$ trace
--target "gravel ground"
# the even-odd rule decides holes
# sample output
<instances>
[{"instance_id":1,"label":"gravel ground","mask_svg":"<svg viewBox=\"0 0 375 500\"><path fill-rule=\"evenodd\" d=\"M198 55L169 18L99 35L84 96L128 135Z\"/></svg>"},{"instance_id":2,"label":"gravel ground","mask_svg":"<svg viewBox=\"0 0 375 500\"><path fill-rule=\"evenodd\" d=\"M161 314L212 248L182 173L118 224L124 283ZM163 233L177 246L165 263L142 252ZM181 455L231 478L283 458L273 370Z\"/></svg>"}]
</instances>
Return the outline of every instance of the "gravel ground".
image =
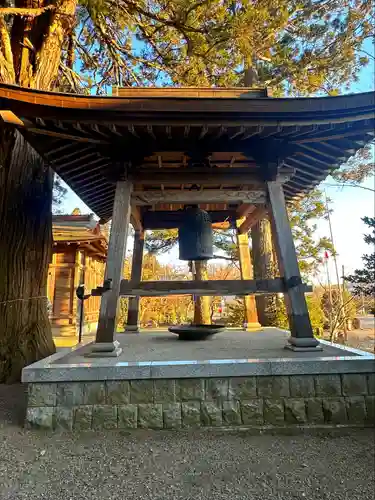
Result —
<instances>
[{"instance_id":1,"label":"gravel ground","mask_svg":"<svg viewBox=\"0 0 375 500\"><path fill-rule=\"evenodd\" d=\"M52 434L24 430L18 426L24 410L24 390L18 386L0 386L0 500L78 500L95 499L138 500L142 499L163 500L246 500L285 500L300 499L375 500L374 433L370 430L347 431L347 435L293 436L253 436L246 432L138 432L130 433L117 431L112 433Z\"/></svg>"}]
</instances>

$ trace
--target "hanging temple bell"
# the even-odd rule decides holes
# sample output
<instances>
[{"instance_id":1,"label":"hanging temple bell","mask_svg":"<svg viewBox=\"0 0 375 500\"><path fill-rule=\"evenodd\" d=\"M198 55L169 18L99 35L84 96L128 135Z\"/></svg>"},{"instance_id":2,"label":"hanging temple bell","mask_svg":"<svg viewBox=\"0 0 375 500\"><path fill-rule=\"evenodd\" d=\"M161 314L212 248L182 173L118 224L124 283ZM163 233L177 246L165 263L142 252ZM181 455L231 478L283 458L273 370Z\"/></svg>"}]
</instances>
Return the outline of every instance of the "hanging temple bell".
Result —
<instances>
[{"instance_id":1,"label":"hanging temple bell","mask_svg":"<svg viewBox=\"0 0 375 500\"><path fill-rule=\"evenodd\" d=\"M206 211L202 210L196 205L188 206L183 210L181 223L178 230L179 252L179 256L180 260L191 261L198 261L207 260L213 258L213 235L212 224L210 216Z\"/></svg>"}]
</instances>

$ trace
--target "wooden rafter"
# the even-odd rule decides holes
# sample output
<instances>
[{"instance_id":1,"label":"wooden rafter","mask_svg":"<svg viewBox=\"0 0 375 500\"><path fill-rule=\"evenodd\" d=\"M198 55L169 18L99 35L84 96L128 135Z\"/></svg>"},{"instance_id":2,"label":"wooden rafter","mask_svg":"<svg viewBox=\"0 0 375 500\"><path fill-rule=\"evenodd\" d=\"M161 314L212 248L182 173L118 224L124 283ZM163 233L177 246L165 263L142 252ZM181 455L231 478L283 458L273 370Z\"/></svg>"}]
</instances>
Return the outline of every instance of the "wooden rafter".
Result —
<instances>
[{"instance_id":1,"label":"wooden rafter","mask_svg":"<svg viewBox=\"0 0 375 500\"><path fill-rule=\"evenodd\" d=\"M237 215L239 219L248 215L253 211L255 210L255 208L252 204L246 203L244 203L238 207L237 211Z\"/></svg>"},{"instance_id":2,"label":"wooden rafter","mask_svg":"<svg viewBox=\"0 0 375 500\"><path fill-rule=\"evenodd\" d=\"M109 163L104 161L101 157L100 160L99 158L100 162L104 162L97 165L94 168L91 164L90 168L89 172L91 176L93 172L96 172L101 170L109 165ZM75 175L70 177L71 180L76 181L76 179L80 178L83 176L87 176L88 172L88 171L83 168L82 171Z\"/></svg>"},{"instance_id":3,"label":"wooden rafter","mask_svg":"<svg viewBox=\"0 0 375 500\"><path fill-rule=\"evenodd\" d=\"M327 136L321 136L313 137L295 141L292 142L298 144L319 142L323 142L331 140L338 140L344 138L350 137L361 136L363 133L368 134L374 133L372 128L368 127L367 128L360 130L341 133L332 134Z\"/></svg>"},{"instance_id":4,"label":"wooden rafter","mask_svg":"<svg viewBox=\"0 0 375 500\"><path fill-rule=\"evenodd\" d=\"M76 136L78 135L64 133L52 130L33 127L27 127L27 132L54 137L62 139L69 140L77 142L84 142L98 144L108 144L108 141L97 139L90 137Z\"/></svg>"},{"instance_id":5,"label":"wooden rafter","mask_svg":"<svg viewBox=\"0 0 375 500\"><path fill-rule=\"evenodd\" d=\"M80 162L77 166L71 167L65 170L61 170L61 166L56 164L55 168L63 175L63 174L68 173L70 178L71 174L75 172L84 171L89 166L94 165L100 161L106 161L106 158L99 156L93 154L92 156L95 156L92 161L93 162L89 162L82 164Z\"/></svg>"},{"instance_id":6,"label":"wooden rafter","mask_svg":"<svg viewBox=\"0 0 375 500\"><path fill-rule=\"evenodd\" d=\"M7 124L7 125L11 125L19 127L23 127L24 126L24 122L10 110L0 110L0 121Z\"/></svg>"},{"instance_id":7,"label":"wooden rafter","mask_svg":"<svg viewBox=\"0 0 375 500\"><path fill-rule=\"evenodd\" d=\"M114 193L113 185L106 183L101 179L93 183L90 183L88 188L84 188L80 189L80 194L85 196L89 193L95 192L96 194L106 191ZM74 191L74 186L73 189Z\"/></svg>"},{"instance_id":8,"label":"wooden rafter","mask_svg":"<svg viewBox=\"0 0 375 500\"><path fill-rule=\"evenodd\" d=\"M250 213L242 223L238 229L239 234L244 234L248 232L251 228L254 225L260 220L264 218L266 218L268 211L266 206L260 206L254 209L254 211Z\"/></svg>"},{"instance_id":9,"label":"wooden rafter","mask_svg":"<svg viewBox=\"0 0 375 500\"><path fill-rule=\"evenodd\" d=\"M338 157L338 156L331 153L329 153L319 148L315 148L307 145L308 144L302 143L298 145L300 147L307 150L308 151L331 159L335 161L340 160L344 160L345 156Z\"/></svg>"},{"instance_id":10,"label":"wooden rafter","mask_svg":"<svg viewBox=\"0 0 375 500\"><path fill-rule=\"evenodd\" d=\"M60 168L63 169L66 167L73 166L78 163L79 163L81 167L85 166L84 160L86 160L91 157L94 156L98 157L98 153L94 150L89 151L89 153L85 155L80 155L81 151L80 150L76 150L73 155L73 153L70 155L72 156L79 155L78 158L71 159L71 160L63 163L59 163L62 158L59 157L51 161L55 164Z\"/></svg>"},{"instance_id":11,"label":"wooden rafter","mask_svg":"<svg viewBox=\"0 0 375 500\"><path fill-rule=\"evenodd\" d=\"M241 139L242 140L246 140L254 136L259 134L263 131L264 127L262 126L258 126L254 129L256 130L252 130L245 134Z\"/></svg>"},{"instance_id":12,"label":"wooden rafter","mask_svg":"<svg viewBox=\"0 0 375 500\"><path fill-rule=\"evenodd\" d=\"M76 148L76 144L74 143L69 142L57 147L59 148L50 149L43 154L47 157L54 155L72 147ZM76 152L76 149L74 149L74 152Z\"/></svg>"}]
</instances>

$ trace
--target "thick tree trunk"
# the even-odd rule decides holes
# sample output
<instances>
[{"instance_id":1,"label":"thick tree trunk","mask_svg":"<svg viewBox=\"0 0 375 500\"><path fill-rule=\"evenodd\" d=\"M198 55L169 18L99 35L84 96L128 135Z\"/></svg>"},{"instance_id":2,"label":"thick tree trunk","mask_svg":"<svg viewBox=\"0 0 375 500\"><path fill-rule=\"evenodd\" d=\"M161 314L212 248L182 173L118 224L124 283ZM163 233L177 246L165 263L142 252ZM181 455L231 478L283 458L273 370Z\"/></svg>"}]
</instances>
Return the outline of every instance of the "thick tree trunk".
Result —
<instances>
[{"instance_id":1,"label":"thick tree trunk","mask_svg":"<svg viewBox=\"0 0 375 500\"><path fill-rule=\"evenodd\" d=\"M253 261L254 275L255 279L261 279L274 278L276 273L276 265L274 257L271 228L270 222L265 218L253 226L251 230ZM256 300L259 323L263 326L270 326L274 325L277 310L276 305L276 297L269 295L257 295Z\"/></svg>"},{"instance_id":2,"label":"thick tree trunk","mask_svg":"<svg viewBox=\"0 0 375 500\"><path fill-rule=\"evenodd\" d=\"M22 368L55 352L47 310L46 286L52 241L51 221L52 175L50 169L44 165L41 159L26 142L19 132L5 127L0 127L0 305L0 382L13 382L19 380Z\"/></svg>"},{"instance_id":3,"label":"thick tree trunk","mask_svg":"<svg viewBox=\"0 0 375 500\"><path fill-rule=\"evenodd\" d=\"M206 296L200 296L196 298L194 306L194 324L210 324L211 320L210 313L210 297ZM208 280L207 261L195 261L195 273L194 280Z\"/></svg>"},{"instance_id":4,"label":"thick tree trunk","mask_svg":"<svg viewBox=\"0 0 375 500\"><path fill-rule=\"evenodd\" d=\"M52 197L52 172L27 144L22 136L14 130L0 126L0 382L11 382L19 380L24 366L49 355L55 351L47 311L46 291L49 259L51 251L52 233L51 203ZM55 88L64 40L71 32L74 25L77 0L63 0L41 15L33 16L14 15L10 29L0 17L0 82L48 90ZM35 8L35 0L26 0L15 7Z\"/></svg>"}]
</instances>

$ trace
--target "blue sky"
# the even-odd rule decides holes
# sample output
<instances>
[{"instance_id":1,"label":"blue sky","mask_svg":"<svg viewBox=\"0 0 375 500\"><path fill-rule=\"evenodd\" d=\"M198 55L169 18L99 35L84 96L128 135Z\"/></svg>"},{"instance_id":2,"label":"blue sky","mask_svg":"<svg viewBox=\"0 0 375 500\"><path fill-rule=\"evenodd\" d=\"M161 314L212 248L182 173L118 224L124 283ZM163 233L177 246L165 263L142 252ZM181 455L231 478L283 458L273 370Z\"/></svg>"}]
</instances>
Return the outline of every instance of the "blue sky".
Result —
<instances>
[{"instance_id":1,"label":"blue sky","mask_svg":"<svg viewBox=\"0 0 375 500\"><path fill-rule=\"evenodd\" d=\"M346 273L351 272L356 268L361 267L361 256L370 250L363 240L363 236L367 229L361 218L365 216L374 216L374 195L375 183L374 178L366 180L362 186L368 188L352 187L339 188L331 185L336 183L328 177L321 187L325 189L328 196L332 201L330 208L334 210L331 219L332 223L334 242L338 255L339 269L341 274L341 266L344 265ZM359 80L351 86L350 93L374 91L374 58L369 65L362 69ZM88 208L70 188L61 208L64 213L71 213L75 207L79 207L84 214L89 212ZM317 232L317 236L329 236L328 222L319 220ZM163 256L162 260L167 263L173 260L181 264L177 259L178 252L174 251L169 255ZM367 52L373 54L374 50L370 39L363 47ZM334 272L333 262L330 262L329 268L333 282ZM323 275L321 280L325 281Z\"/></svg>"}]
</instances>

